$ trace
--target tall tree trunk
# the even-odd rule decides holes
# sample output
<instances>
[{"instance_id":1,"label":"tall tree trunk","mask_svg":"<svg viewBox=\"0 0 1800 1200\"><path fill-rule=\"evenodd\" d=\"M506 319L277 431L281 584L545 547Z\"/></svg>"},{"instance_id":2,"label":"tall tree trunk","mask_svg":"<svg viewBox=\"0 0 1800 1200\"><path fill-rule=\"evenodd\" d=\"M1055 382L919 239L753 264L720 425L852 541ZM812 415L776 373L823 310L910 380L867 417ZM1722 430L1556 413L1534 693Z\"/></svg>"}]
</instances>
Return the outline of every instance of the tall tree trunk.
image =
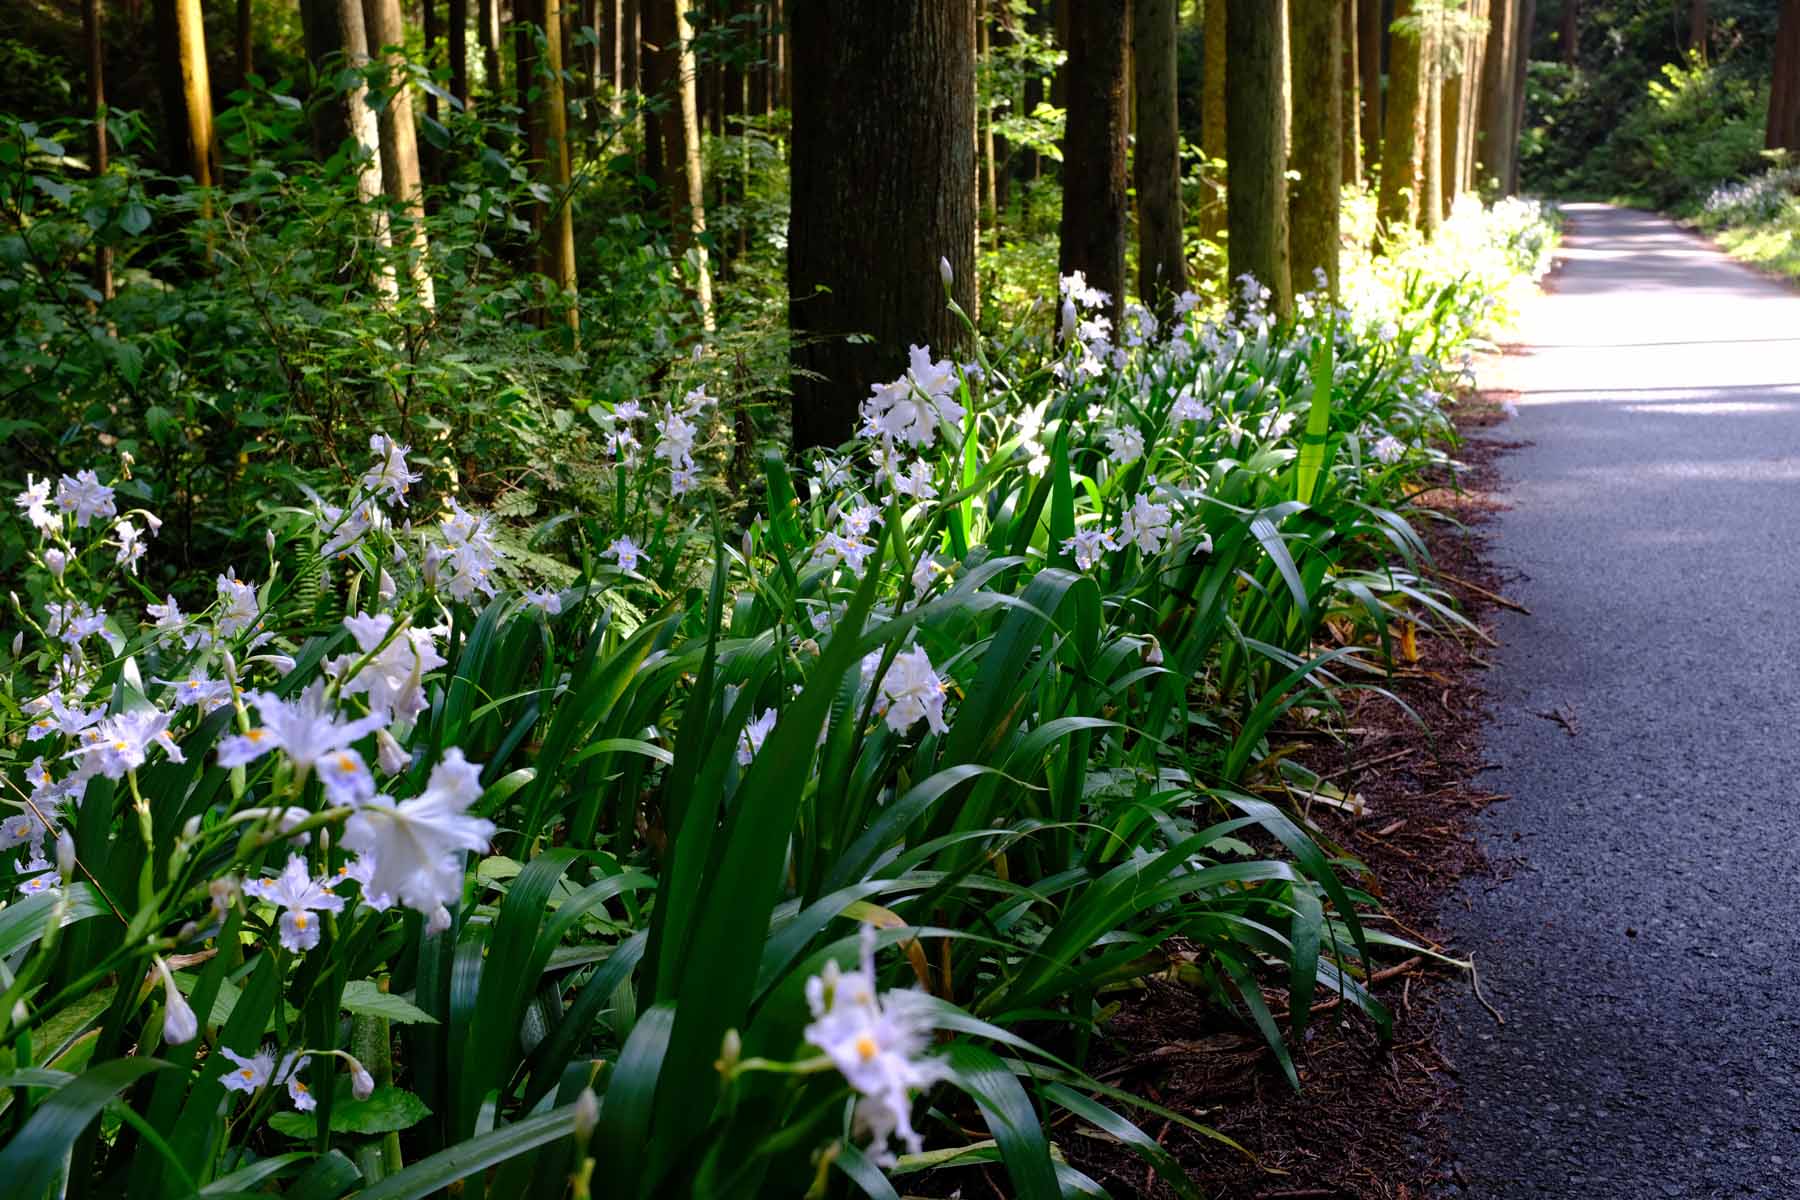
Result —
<instances>
[{"instance_id":1,"label":"tall tree trunk","mask_svg":"<svg viewBox=\"0 0 1800 1200\"><path fill-rule=\"evenodd\" d=\"M1559 34L1560 49L1563 63L1568 66L1576 66L1579 56L1579 27L1580 15L1579 0L1562 0L1562 7Z\"/></svg>"},{"instance_id":2,"label":"tall tree trunk","mask_svg":"<svg viewBox=\"0 0 1800 1200\"><path fill-rule=\"evenodd\" d=\"M1800 151L1800 0L1782 0L1773 63L1772 84L1765 143L1767 149Z\"/></svg>"},{"instance_id":3,"label":"tall tree trunk","mask_svg":"<svg viewBox=\"0 0 1800 1200\"><path fill-rule=\"evenodd\" d=\"M1337 295L1340 238L1341 144L1343 127L1342 41L1339 29L1343 6L1340 0L1289 0L1293 45L1303 48L1294 58L1293 168L1300 176L1291 191L1291 271L1296 288L1312 289L1321 277L1332 295Z\"/></svg>"},{"instance_id":4,"label":"tall tree trunk","mask_svg":"<svg viewBox=\"0 0 1800 1200\"><path fill-rule=\"evenodd\" d=\"M503 61L500 49L501 41L499 6L500 0L478 0L478 41L483 53L486 94L489 98L504 95Z\"/></svg>"},{"instance_id":5,"label":"tall tree trunk","mask_svg":"<svg viewBox=\"0 0 1800 1200\"><path fill-rule=\"evenodd\" d=\"M1424 188L1421 204L1421 226L1429 236L1435 236L1441 227L1444 209L1444 129L1447 115L1444 110L1443 15L1440 7L1433 12L1429 28L1422 36L1422 65L1425 93L1425 135L1422 160Z\"/></svg>"},{"instance_id":6,"label":"tall tree trunk","mask_svg":"<svg viewBox=\"0 0 1800 1200\"><path fill-rule=\"evenodd\" d=\"M210 188L214 181L213 117L209 74L199 0L157 0L156 13L162 95L167 119L167 142L170 173L190 175L201 187ZM211 217L210 196L203 198L203 216Z\"/></svg>"},{"instance_id":7,"label":"tall tree trunk","mask_svg":"<svg viewBox=\"0 0 1800 1200\"><path fill-rule=\"evenodd\" d=\"M999 244L999 213L995 147L993 128L993 106L990 98L983 98L978 114L981 164L981 184L983 189L981 215L989 225L993 246L997 251ZM987 62L991 53L991 38L986 0L977 0L977 47L978 61Z\"/></svg>"},{"instance_id":8,"label":"tall tree trunk","mask_svg":"<svg viewBox=\"0 0 1800 1200\"><path fill-rule=\"evenodd\" d=\"M1138 202L1139 297L1162 320L1171 316L1174 298L1186 289L1177 103L1177 65L1178 6L1176 0L1133 0L1132 25L1137 139L1133 156L1134 182Z\"/></svg>"},{"instance_id":9,"label":"tall tree trunk","mask_svg":"<svg viewBox=\"0 0 1800 1200\"><path fill-rule=\"evenodd\" d=\"M542 0L545 42L540 124L545 131L547 152L542 165L542 180L553 196L547 229L543 230L540 245L541 273L555 281L560 294L562 323L569 329L571 343L578 341L580 329L571 189L571 166L567 124L567 105L563 80L564 57L562 0Z\"/></svg>"},{"instance_id":10,"label":"tall tree trunk","mask_svg":"<svg viewBox=\"0 0 1800 1200\"><path fill-rule=\"evenodd\" d=\"M794 95L791 170L792 217L788 247L794 443L797 448L840 443L851 434L860 403L873 385L893 380L905 369L909 344L927 345L938 355L963 358L972 348L962 322L946 307L938 260L947 259L954 275L952 294L965 311L973 309L975 287L973 185L974 50L969 0L915 0L896 4L840 0L808 0L793 7Z\"/></svg>"},{"instance_id":11,"label":"tall tree trunk","mask_svg":"<svg viewBox=\"0 0 1800 1200\"><path fill-rule=\"evenodd\" d=\"M770 74L769 9L767 0L753 0L753 8L756 18L753 28L754 46L748 81L748 114L755 116L766 116L770 109Z\"/></svg>"},{"instance_id":12,"label":"tall tree trunk","mask_svg":"<svg viewBox=\"0 0 1800 1200\"><path fill-rule=\"evenodd\" d=\"M1126 113L1125 72L1126 45L1125 0L1086 0L1071 11L1067 65L1069 99L1063 143L1063 202L1060 226L1059 271L1065 276L1077 270L1084 272L1090 285L1111 296L1110 314L1116 325L1125 299L1124 267L1127 207L1125 160Z\"/></svg>"},{"instance_id":13,"label":"tall tree trunk","mask_svg":"<svg viewBox=\"0 0 1800 1200\"><path fill-rule=\"evenodd\" d=\"M430 267L422 184L411 94L401 52L406 37L398 0L364 0L364 13L370 53L382 53L388 68L388 81L392 90L379 115L382 183L395 209L405 220L404 243L408 246L407 267L416 298L427 309L435 308L435 290Z\"/></svg>"},{"instance_id":14,"label":"tall tree trunk","mask_svg":"<svg viewBox=\"0 0 1800 1200\"><path fill-rule=\"evenodd\" d=\"M236 62L239 88L247 87L249 78L255 72L254 55L254 20L251 0L238 0L236 11Z\"/></svg>"},{"instance_id":15,"label":"tall tree trunk","mask_svg":"<svg viewBox=\"0 0 1800 1200\"><path fill-rule=\"evenodd\" d=\"M640 0L621 0L621 35L622 41L620 55L621 87L626 92L635 95L640 94L642 89L642 17Z\"/></svg>"},{"instance_id":16,"label":"tall tree trunk","mask_svg":"<svg viewBox=\"0 0 1800 1200\"><path fill-rule=\"evenodd\" d=\"M435 68L437 57L437 48L442 40L440 0L421 0L424 62L428 70ZM434 184L441 182L442 176L437 147L429 138L419 146L424 179ZM434 89L426 92L424 102L426 120L436 123L440 120L438 97Z\"/></svg>"},{"instance_id":17,"label":"tall tree trunk","mask_svg":"<svg viewBox=\"0 0 1800 1200\"><path fill-rule=\"evenodd\" d=\"M1278 69L1280 85L1280 105L1284 154L1291 156L1292 149L1293 99L1293 58L1290 34L1289 0L1271 0L1277 10L1275 18L1281 36L1277 39Z\"/></svg>"},{"instance_id":18,"label":"tall tree trunk","mask_svg":"<svg viewBox=\"0 0 1800 1200\"><path fill-rule=\"evenodd\" d=\"M601 0L607 13L609 53L608 68L608 79L610 86L609 110L616 119L623 111L623 93L626 89L624 56L625 46L625 17L623 0Z\"/></svg>"},{"instance_id":19,"label":"tall tree trunk","mask_svg":"<svg viewBox=\"0 0 1800 1200\"><path fill-rule=\"evenodd\" d=\"M1227 0L1227 35L1230 66L1227 124L1229 277L1234 281L1248 274L1270 290L1274 312L1286 317L1292 310L1285 173L1286 163L1280 48L1286 37L1282 7L1266 0Z\"/></svg>"},{"instance_id":20,"label":"tall tree trunk","mask_svg":"<svg viewBox=\"0 0 1800 1200\"><path fill-rule=\"evenodd\" d=\"M1537 0L1521 0L1517 29L1513 40L1511 63L1513 70L1511 92L1512 112L1508 128L1509 143L1506 149L1507 174L1502 185L1506 194L1516 194L1519 188L1519 145L1524 123L1526 92Z\"/></svg>"},{"instance_id":21,"label":"tall tree trunk","mask_svg":"<svg viewBox=\"0 0 1800 1200\"><path fill-rule=\"evenodd\" d=\"M792 109L792 97L791 39L789 29L792 17L787 8L786 0L770 0L775 30L773 63L774 69L771 100L775 109Z\"/></svg>"},{"instance_id":22,"label":"tall tree trunk","mask_svg":"<svg viewBox=\"0 0 1800 1200\"><path fill-rule=\"evenodd\" d=\"M1508 153L1517 139L1512 129L1513 111L1512 97L1514 40L1518 34L1519 0L1494 0L1487 31L1481 73L1476 160L1478 164L1477 180L1484 188L1492 181L1502 188L1509 177Z\"/></svg>"},{"instance_id":23,"label":"tall tree trunk","mask_svg":"<svg viewBox=\"0 0 1800 1200\"><path fill-rule=\"evenodd\" d=\"M1689 30L1688 49L1704 62L1708 58L1710 35L1710 14L1708 0L1691 0L1689 16Z\"/></svg>"},{"instance_id":24,"label":"tall tree trunk","mask_svg":"<svg viewBox=\"0 0 1800 1200\"><path fill-rule=\"evenodd\" d=\"M469 104L470 88L467 39L468 17L468 0L448 0L448 46L451 94L466 111Z\"/></svg>"},{"instance_id":25,"label":"tall tree trunk","mask_svg":"<svg viewBox=\"0 0 1800 1200\"><path fill-rule=\"evenodd\" d=\"M645 174L659 182L667 205L672 209L683 186L680 179L683 170L684 150L681 145L677 68L678 53L674 17L675 0L641 0L643 91L648 101L660 107L658 111L646 111L644 115L644 144Z\"/></svg>"},{"instance_id":26,"label":"tall tree trunk","mask_svg":"<svg viewBox=\"0 0 1800 1200\"><path fill-rule=\"evenodd\" d=\"M95 178L104 178L108 169L109 145L104 80L104 18L101 0L82 0L83 36L87 63L88 115L93 124L89 134L90 168ZM104 301L114 298L113 257L110 246L97 243L92 286Z\"/></svg>"},{"instance_id":27,"label":"tall tree trunk","mask_svg":"<svg viewBox=\"0 0 1800 1200\"><path fill-rule=\"evenodd\" d=\"M1357 15L1357 0L1341 0L1338 15L1338 34L1342 48L1340 71L1341 100L1339 138L1340 146L1340 169L1342 183L1349 186L1360 184L1362 177L1361 139L1359 135L1361 107L1361 84L1358 58Z\"/></svg>"},{"instance_id":28,"label":"tall tree trunk","mask_svg":"<svg viewBox=\"0 0 1800 1200\"><path fill-rule=\"evenodd\" d=\"M358 200L369 216L370 228L378 262L372 281L377 293L390 302L397 298L398 290L392 254L392 238L388 214L382 199L384 191L381 142L377 113L367 102L368 88L358 80L343 96L343 111L348 136L356 142L357 166L355 181ZM362 0L335 0L335 24L346 67L360 74L372 61Z\"/></svg>"},{"instance_id":29,"label":"tall tree trunk","mask_svg":"<svg viewBox=\"0 0 1800 1200\"><path fill-rule=\"evenodd\" d=\"M698 70L691 20L692 0L674 0L678 102L681 132L680 193L676 207L677 246L690 257L694 276L694 289L705 331L713 330L713 302L710 267L704 236L706 229L701 135L696 90Z\"/></svg>"},{"instance_id":30,"label":"tall tree trunk","mask_svg":"<svg viewBox=\"0 0 1800 1200\"><path fill-rule=\"evenodd\" d=\"M338 100L335 78L342 65L332 58L343 51L338 25L338 0L302 0L300 7L305 51L310 69L310 82L313 101L309 106L315 154L322 160L335 153L349 135L345 108Z\"/></svg>"},{"instance_id":31,"label":"tall tree trunk","mask_svg":"<svg viewBox=\"0 0 1800 1200\"><path fill-rule=\"evenodd\" d=\"M1422 183L1422 148L1419 143L1424 88L1421 78L1423 40L1416 28L1409 30L1390 27L1388 42L1389 79L1382 158L1383 166L1377 208L1378 223L1390 236L1402 228L1418 224ZM1395 26L1414 17L1414 0L1395 0Z\"/></svg>"},{"instance_id":32,"label":"tall tree trunk","mask_svg":"<svg viewBox=\"0 0 1800 1200\"><path fill-rule=\"evenodd\" d=\"M1227 142L1227 88L1228 84L1226 0L1204 0L1203 21L1203 54L1201 143L1209 164L1204 176L1208 187L1203 191L1199 220L1201 237L1216 244L1222 240L1227 227L1227 206L1224 191L1226 181L1223 172L1211 164L1225 161Z\"/></svg>"},{"instance_id":33,"label":"tall tree trunk","mask_svg":"<svg viewBox=\"0 0 1800 1200\"><path fill-rule=\"evenodd\" d=\"M1358 46L1357 52L1362 106L1359 123L1364 171L1372 174L1382 163L1383 98L1382 87L1382 49L1383 43L1382 0L1356 0L1355 36Z\"/></svg>"}]
</instances>

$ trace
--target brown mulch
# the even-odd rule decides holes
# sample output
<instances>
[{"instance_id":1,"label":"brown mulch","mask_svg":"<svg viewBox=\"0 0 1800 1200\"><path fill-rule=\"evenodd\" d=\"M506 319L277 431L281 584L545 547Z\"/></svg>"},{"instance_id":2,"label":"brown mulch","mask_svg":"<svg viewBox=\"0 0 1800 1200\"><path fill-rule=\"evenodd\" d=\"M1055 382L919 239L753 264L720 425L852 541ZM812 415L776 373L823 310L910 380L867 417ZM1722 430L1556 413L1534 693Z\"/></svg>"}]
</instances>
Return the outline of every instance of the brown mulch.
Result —
<instances>
[{"instance_id":1,"label":"brown mulch","mask_svg":"<svg viewBox=\"0 0 1800 1200\"><path fill-rule=\"evenodd\" d=\"M1250 1158L1178 1125L1138 1112L1139 1124L1177 1157L1205 1195L1263 1200L1422 1200L1444 1176L1448 1146L1442 1114L1454 1102L1454 1066L1439 1053L1433 990L1470 987L1466 975L1384 950L1377 957L1387 976L1372 989L1394 1015L1393 1041L1384 1048L1370 1022L1340 1005L1316 1015L1294 1057L1303 1087L1296 1095L1254 1027L1231 1025L1216 997L1175 982L1153 982L1124 999L1109 1021L1091 1069L1098 1077L1211 1126L1248 1149ZM1297 758L1364 801L1361 815L1313 807L1323 837L1371 868L1358 883L1377 896L1391 919L1380 928L1459 958L1455 947L1442 947L1436 914L1461 878L1486 866L1471 830L1474 815L1499 797L1482 787L1483 674L1490 648L1473 634L1418 631L1415 660L1401 662L1385 685L1419 717L1414 722L1398 705L1374 692L1351 693L1342 716L1272 734L1273 744L1301 743ZM1421 499L1454 520L1424 527L1442 586L1457 597L1460 612L1481 626L1503 600L1503 587L1485 561L1482 526L1500 506L1492 498L1499 456L1515 446L1489 437L1462 443L1460 486L1439 487ZM1074 1164L1119 1196L1172 1197L1175 1193L1124 1147L1078 1125L1058 1130L1058 1141ZM1475 433L1503 420L1498 394L1461 406L1458 427ZM1271 988L1267 998L1285 1027L1286 995Z\"/></svg>"}]
</instances>

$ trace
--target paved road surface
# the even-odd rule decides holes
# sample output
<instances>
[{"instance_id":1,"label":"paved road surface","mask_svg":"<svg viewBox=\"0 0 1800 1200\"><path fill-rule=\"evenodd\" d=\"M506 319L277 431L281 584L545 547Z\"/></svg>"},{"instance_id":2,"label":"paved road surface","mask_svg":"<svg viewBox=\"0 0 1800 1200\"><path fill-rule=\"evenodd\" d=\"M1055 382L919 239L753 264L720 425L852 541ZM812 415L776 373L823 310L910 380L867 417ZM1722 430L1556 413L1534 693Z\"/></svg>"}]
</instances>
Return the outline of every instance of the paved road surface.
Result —
<instances>
[{"instance_id":1,"label":"paved road surface","mask_svg":"<svg viewBox=\"0 0 1800 1200\"><path fill-rule=\"evenodd\" d=\"M1467 995L1452 1001L1445 1051L1460 1071L1465 1109L1452 1134L1465 1185L1449 1194L1474 1198L1800 1197L1800 294L1741 267L1659 217L1596 205L1571 205L1560 278L1526 316L1525 353L1502 364L1506 384L1521 390L1518 415L1497 433L1533 444L1501 460L1508 504L1493 541L1508 594L1534 611L1499 619L1488 757L1500 765L1481 782L1514 797L1483 816L1488 852L1508 883L1472 879L1446 915L1461 950L1474 952L1486 993L1507 1018L1502 1029ZM1539 714L1562 711L1577 732Z\"/></svg>"}]
</instances>

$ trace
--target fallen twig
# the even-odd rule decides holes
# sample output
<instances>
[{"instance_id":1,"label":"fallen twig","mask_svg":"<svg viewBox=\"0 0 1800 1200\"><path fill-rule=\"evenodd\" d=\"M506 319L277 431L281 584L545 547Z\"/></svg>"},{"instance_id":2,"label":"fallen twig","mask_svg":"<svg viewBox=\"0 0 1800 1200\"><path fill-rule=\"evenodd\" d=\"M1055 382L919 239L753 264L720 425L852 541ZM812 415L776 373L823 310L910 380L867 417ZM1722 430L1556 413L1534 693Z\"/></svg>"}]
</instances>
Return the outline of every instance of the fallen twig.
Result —
<instances>
[{"instance_id":1,"label":"fallen twig","mask_svg":"<svg viewBox=\"0 0 1800 1200\"><path fill-rule=\"evenodd\" d=\"M1470 974L1474 993L1477 999L1495 1020L1498 1025L1503 1027L1506 1023L1503 1015L1486 999L1481 990L1478 973L1472 953L1468 960Z\"/></svg>"},{"instance_id":2,"label":"fallen twig","mask_svg":"<svg viewBox=\"0 0 1800 1200\"><path fill-rule=\"evenodd\" d=\"M1532 615L1530 608L1447 572L1437 571L1438 577L1463 587L1501 606L1526 615Z\"/></svg>"}]
</instances>

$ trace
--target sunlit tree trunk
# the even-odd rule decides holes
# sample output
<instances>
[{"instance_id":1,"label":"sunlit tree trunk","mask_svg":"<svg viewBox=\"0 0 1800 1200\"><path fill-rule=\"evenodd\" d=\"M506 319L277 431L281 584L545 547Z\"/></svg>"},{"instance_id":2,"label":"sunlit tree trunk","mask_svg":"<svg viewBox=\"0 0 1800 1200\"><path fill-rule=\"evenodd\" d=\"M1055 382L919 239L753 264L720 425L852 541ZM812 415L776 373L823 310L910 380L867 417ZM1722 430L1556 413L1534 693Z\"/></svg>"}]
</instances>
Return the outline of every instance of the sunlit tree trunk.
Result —
<instances>
[{"instance_id":1,"label":"sunlit tree trunk","mask_svg":"<svg viewBox=\"0 0 1800 1200\"><path fill-rule=\"evenodd\" d=\"M697 93L698 66L694 50L691 0L674 0L680 126L682 134L679 184L682 192L676 211L677 244L689 258L694 275L694 288L704 328L710 332L713 327L713 302L710 265L704 238L706 223L704 200L705 187Z\"/></svg>"},{"instance_id":2,"label":"sunlit tree trunk","mask_svg":"<svg viewBox=\"0 0 1800 1200\"><path fill-rule=\"evenodd\" d=\"M983 200L983 214L989 225L993 247L998 250L1000 229L995 143L993 128L993 106L990 97L981 104L978 119L980 124ZM991 36L986 5L978 0L977 22L978 60L986 61L991 53Z\"/></svg>"},{"instance_id":3,"label":"sunlit tree trunk","mask_svg":"<svg viewBox=\"0 0 1800 1200\"><path fill-rule=\"evenodd\" d=\"M1356 0L1341 0L1338 16L1338 34L1342 48L1340 68L1341 91L1340 156L1340 171L1344 185L1356 185L1362 181L1362 159L1360 135L1361 85L1358 59L1357 14Z\"/></svg>"},{"instance_id":4,"label":"sunlit tree trunk","mask_svg":"<svg viewBox=\"0 0 1800 1200\"><path fill-rule=\"evenodd\" d=\"M1291 270L1296 290L1312 290L1321 274L1333 295L1338 282L1342 105L1342 54L1339 28L1342 6L1339 0L1289 0L1294 58L1292 168L1299 174L1291 189Z\"/></svg>"},{"instance_id":5,"label":"sunlit tree trunk","mask_svg":"<svg viewBox=\"0 0 1800 1200\"><path fill-rule=\"evenodd\" d=\"M1771 150L1784 149L1800 151L1800 0L1783 0L1780 12L1773 66L1772 88L1766 135L1766 147Z\"/></svg>"},{"instance_id":6,"label":"sunlit tree trunk","mask_svg":"<svg viewBox=\"0 0 1800 1200\"><path fill-rule=\"evenodd\" d=\"M373 282L378 294L392 302L398 295L392 252L392 241L387 211L382 201L384 191L381 142L376 111L367 102L367 88L359 80L343 95L344 113L348 136L356 142L357 166L355 180L358 199L369 218L371 234L379 264ZM337 37L348 68L359 73L372 61L362 0L335 0Z\"/></svg>"},{"instance_id":7,"label":"sunlit tree trunk","mask_svg":"<svg viewBox=\"0 0 1800 1200\"><path fill-rule=\"evenodd\" d=\"M485 80L485 94L490 97L496 97L504 94L503 62L500 47L501 43L499 0L478 0L477 26L478 42L482 51Z\"/></svg>"},{"instance_id":8,"label":"sunlit tree trunk","mask_svg":"<svg viewBox=\"0 0 1800 1200\"><path fill-rule=\"evenodd\" d=\"M88 115L93 123L89 139L90 167L95 178L103 177L108 171L109 146L104 80L104 19L101 0L83 0L83 35L87 61ZM110 246L96 245L93 285L104 301L114 297L113 258Z\"/></svg>"},{"instance_id":9,"label":"sunlit tree trunk","mask_svg":"<svg viewBox=\"0 0 1800 1200\"><path fill-rule=\"evenodd\" d=\"M1502 184L1505 194L1517 193L1519 185L1519 143L1524 124L1527 80L1536 10L1536 0L1522 0L1518 16L1518 27L1513 40L1511 63L1514 72L1511 85L1512 112L1508 128L1509 143L1506 149L1507 174Z\"/></svg>"},{"instance_id":10,"label":"sunlit tree trunk","mask_svg":"<svg viewBox=\"0 0 1800 1200\"><path fill-rule=\"evenodd\" d=\"M214 181L213 118L210 81L199 0L157 0L156 13L163 99L168 122L168 149L171 174L189 174L202 188L210 188ZM211 217L210 195L203 197L203 217Z\"/></svg>"},{"instance_id":11,"label":"sunlit tree trunk","mask_svg":"<svg viewBox=\"0 0 1800 1200\"><path fill-rule=\"evenodd\" d=\"M1270 290L1274 310L1283 317L1292 311L1286 190L1285 116L1281 73L1282 45L1286 38L1282 7L1267 0L1227 0L1227 35L1230 66L1227 121L1229 278L1234 281L1248 274Z\"/></svg>"},{"instance_id":12,"label":"sunlit tree trunk","mask_svg":"<svg viewBox=\"0 0 1800 1200\"><path fill-rule=\"evenodd\" d=\"M574 342L580 334L571 187L571 166L567 124L567 108L563 77L564 56L562 0L543 0L544 67L541 91L541 125L545 132L546 152L541 169L543 182L552 195L547 225L540 233L541 272L555 282L560 293L561 317Z\"/></svg>"},{"instance_id":13,"label":"sunlit tree trunk","mask_svg":"<svg viewBox=\"0 0 1800 1200\"><path fill-rule=\"evenodd\" d=\"M952 294L965 311L972 309L975 290L973 182L975 159L970 131L975 103L972 0L909 0L905 3L866 3L861 0L807 0L792 7L793 84L792 215L788 248L794 443L797 448L838 444L849 436L870 386L895 379L906 368L908 345L928 345L936 355L962 359L973 349L962 322L947 309L938 260L947 259L954 275Z\"/></svg>"},{"instance_id":14,"label":"sunlit tree trunk","mask_svg":"<svg viewBox=\"0 0 1800 1200\"><path fill-rule=\"evenodd\" d=\"M1508 156L1516 137L1512 130L1512 68L1514 39L1517 35L1519 0L1494 0L1490 14L1481 69L1478 131L1476 141L1477 183L1485 189L1491 181L1503 188L1509 174Z\"/></svg>"},{"instance_id":15,"label":"sunlit tree trunk","mask_svg":"<svg viewBox=\"0 0 1800 1200\"><path fill-rule=\"evenodd\" d=\"M451 95L466 109L470 99L470 87L467 39L468 17L468 0L448 0L448 47Z\"/></svg>"},{"instance_id":16,"label":"sunlit tree trunk","mask_svg":"<svg viewBox=\"0 0 1800 1200\"><path fill-rule=\"evenodd\" d=\"M1442 224L1444 197L1444 168L1443 133L1446 116L1444 106L1442 9L1434 7L1429 26L1421 35L1422 72L1424 93L1425 135L1422 151L1423 192L1420 205L1420 225L1428 234L1435 236Z\"/></svg>"},{"instance_id":17,"label":"sunlit tree trunk","mask_svg":"<svg viewBox=\"0 0 1800 1200\"><path fill-rule=\"evenodd\" d=\"M1125 157L1126 119L1125 63L1127 40L1124 0L1086 0L1071 12L1067 66L1069 99L1063 145L1064 196L1060 226L1059 270L1064 275L1081 270L1092 287L1111 295L1111 317L1117 323L1125 300L1124 268L1127 207Z\"/></svg>"},{"instance_id":18,"label":"sunlit tree trunk","mask_svg":"<svg viewBox=\"0 0 1800 1200\"><path fill-rule=\"evenodd\" d=\"M398 0L365 0L364 11L370 54L381 53L388 69L389 95L379 114L382 183L397 213L405 220L405 228L394 241L407 247L406 265L415 295L424 308L435 308L435 290L430 268L420 165L410 89L401 52L405 36Z\"/></svg>"},{"instance_id":19,"label":"sunlit tree trunk","mask_svg":"<svg viewBox=\"0 0 1800 1200\"><path fill-rule=\"evenodd\" d=\"M1209 160L1222 161L1226 158L1228 69L1226 51L1226 0L1204 0L1202 37L1203 41L1202 114L1201 137L1202 149ZM1226 230L1227 210L1224 194L1225 177L1209 167L1207 178L1213 189L1203 194L1199 219L1201 236L1215 243L1221 241Z\"/></svg>"},{"instance_id":20,"label":"sunlit tree trunk","mask_svg":"<svg viewBox=\"0 0 1800 1200\"><path fill-rule=\"evenodd\" d=\"M1355 32L1360 80L1361 111L1359 124L1364 171L1372 175L1382 163L1383 100L1382 85L1382 0L1356 0L1356 21Z\"/></svg>"},{"instance_id":21,"label":"sunlit tree trunk","mask_svg":"<svg viewBox=\"0 0 1800 1200\"><path fill-rule=\"evenodd\" d=\"M1170 315L1174 298L1187 288L1183 232L1176 74L1178 21L1176 0L1133 0L1132 27L1135 67L1134 80L1137 138L1133 157L1134 181L1138 202L1139 298L1163 320Z\"/></svg>"},{"instance_id":22,"label":"sunlit tree trunk","mask_svg":"<svg viewBox=\"0 0 1800 1200\"><path fill-rule=\"evenodd\" d=\"M1418 223L1422 185L1422 148L1419 144L1423 97L1421 39L1416 28L1410 29L1391 27L1388 39L1389 78L1382 157L1383 167L1377 207L1378 222L1389 233ZM1413 18L1413 0L1395 0L1395 27Z\"/></svg>"}]
</instances>

